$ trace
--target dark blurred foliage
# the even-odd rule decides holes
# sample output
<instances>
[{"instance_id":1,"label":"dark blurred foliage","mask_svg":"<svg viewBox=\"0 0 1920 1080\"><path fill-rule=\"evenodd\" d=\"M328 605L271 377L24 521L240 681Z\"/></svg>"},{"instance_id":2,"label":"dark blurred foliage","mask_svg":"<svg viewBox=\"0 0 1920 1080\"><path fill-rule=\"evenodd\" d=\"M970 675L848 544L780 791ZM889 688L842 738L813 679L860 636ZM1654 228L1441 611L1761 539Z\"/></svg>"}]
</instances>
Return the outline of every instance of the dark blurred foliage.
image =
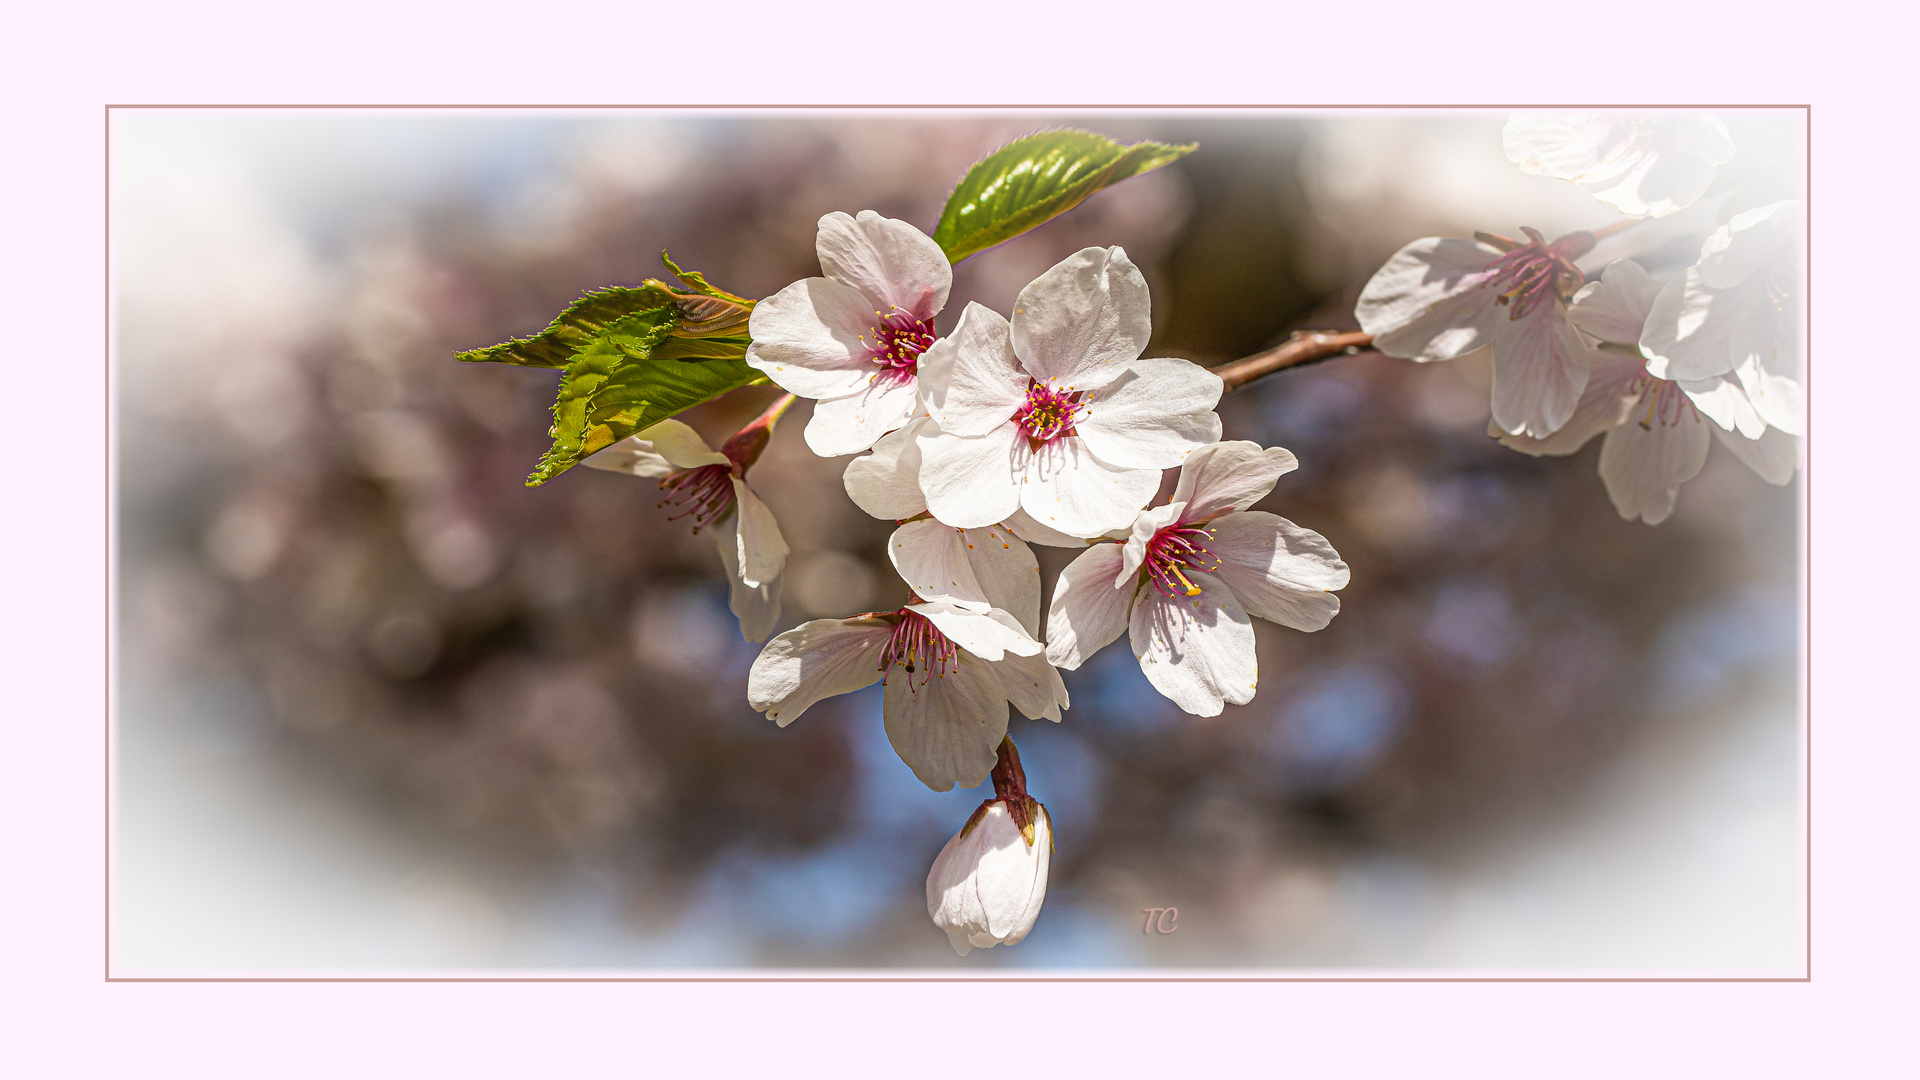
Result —
<instances>
[{"instance_id":1,"label":"dark blurred foliage","mask_svg":"<svg viewBox=\"0 0 1920 1080\"><path fill-rule=\"evenodd\" d=\"M630 154L667 139L677 164L638 186L572 173L569 208L544 227L503 228L501 202L481 189L438 190L331 223L315 257L332 272L322 312L281 350L269 392L231 391L232 370L260 360L245 349L174 367L137 311L123 318L119 493L123 696L218 684L251 687L265 718L255 753L298 782L344 793L416 843L478 860L503 892L593 866L618 924L733 942L689 961L837 965L946 964L954 959L924 914L920 883L934 853L986 790L933 795L889 753L871 692L830 701L783 731L746 706L744 674L756 653L732 625L712 544L658 510L652 483L582 468L535 489L522 484L544 446L553 373L453 363L452 353L533 331L586 288L658 275L658 251L748 296L818 272L811 245L820 213L869 208L929 226L966 163L1034 124L1023 119L764 119L636 128ZM1046 910L1027 944L968 957L965 964L1326 964L1365 954L1353 941L1426 904L1456 866L1560 815L1653 724L1705 724L1730 695L1791 693L1796 492L1767 487L1718 450L1661 528L1619 520L1596 474L1598 440L1573 458L1534 460L1486 437L1488 370L1478 358L1427 367L1367 353L1275 375L1222 402L1226 435L1291 448L1303 463L1260 505L1325 534L1353 568L1338 619L1312 636L1256 621L1261 683L1255 702L1208 721L1182 715L1149 688L1122 641L1067 679L1074 703L1061 726L1014 719L1035 794L1055 810L1059 846ZM1083 120L1117 137L1201 142L1201 151L960 267L943 331L970 298L1006 311L1021 284L1081 245L1122 244L1150 276L1157 332L1149 353L1218 364L1279 341L1293 328L1351 328L1351 301L1370 269L1412 236L1314 199L1305 160L1325 121L1167 116ZM906 595L884 558L890 523L866 519L841 492L840 467L805 451L803 401L751 476L791 541L784 625L900 603ZM685 416L715 444L776 395L756 387ZM1142 937L1139 908L1179 905L1178 935ZM144 403L147 380L182 381L163 409ZM1069 553L1038 548L1048 585Z\"/></svg>"}]
</instances>

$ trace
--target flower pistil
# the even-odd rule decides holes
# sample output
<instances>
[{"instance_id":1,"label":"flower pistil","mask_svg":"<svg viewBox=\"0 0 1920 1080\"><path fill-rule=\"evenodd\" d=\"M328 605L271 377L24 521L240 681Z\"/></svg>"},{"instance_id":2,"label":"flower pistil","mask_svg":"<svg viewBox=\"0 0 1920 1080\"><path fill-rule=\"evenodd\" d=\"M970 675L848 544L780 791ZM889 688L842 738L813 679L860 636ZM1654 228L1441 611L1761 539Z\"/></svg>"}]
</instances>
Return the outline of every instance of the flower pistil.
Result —
<instances>
[{"instance_id":1,"label":"flower pistil","mask_svg":"<svg viewBox=\"0 0 1920 1080\"><path fill-rule=\"evenodd\" d=\"M1584 283L1584 276L1572 261L1592 248L1595 242L1591 233L1576 232L1549 244L1536 229L1522 227L1530 242L1513 247L1488 267L1482 287L1494 287L1498 293L1494 302L1509 306L1509 319L1521 320L1543 299L1556 295L1564 302Z\"/></svg>"},{"instance_id":2,"label":"flower pistil","mask_svg":"<svg viewBox=\"0 0 1920 1080\"><path fill-rule=\"evenodd\" d=\"M871 351L870 359L874 365L911 375L916 371L920 355L937 340L931 320L920 319L894 306L886 313L875 311L876 324L871 328L873 340L862 334L860 339Z\"/></svg>"},{"instance_id":3,"label":"flower pistil","mask_svg":"<svg viewBox=\"0 0 1920 1080\"><path fill-rule=\"evenodd\" d=\"M903 607L894 613L899 618L883 649L878 665L884 685L893 665L903 666L908 674L922 673L921 686L937 675L943 678L957 666L956 646L923 615Z\"/></svg>"},{"instance_id":4,"label":"flower pistil","mask_svg":"<svg viewBox=\"0 0 1920 1080\"><path fill-rule=\"evenodd\" d=\"M1189 569L1207 573L1221 566L1221 560L1204 545L1214 537L1212 531L1198 525L1177 523L1158 530L1148 544L1143 566L1146 573L1163 593L1169 597L1198 595L1202 590L1187 578L1185 571Z\"/></svg>"},{"instance_id":5,"label":"flower pistil","mask_svg":"<svg viewBox=\"0 0 1920 1080\"><path fill-rule=\"evenodd\" d=\"M657 506L673 506L679 511L668 516L669 521L691 516L694 522L694 534L714 521L724 517L734 504L736 495L733 485L733 468L727 465L713 464L675 472L660 480L659 488L668 494Z\"/></svg>"},{"instance_id":6,"label":"flower pistil","mask_svg":"<svg viewBox=\"0 0 1920 1080\"><path fill-rule=\"evenodd\" d=\"M1026 437L1030 448L1036 450L1055 439L1075 435L1074 424L1083 394L1068 389L1064 391L1036 381L1030 385L1025 399L1014 420Z\"/></svg>"}]
</instances>

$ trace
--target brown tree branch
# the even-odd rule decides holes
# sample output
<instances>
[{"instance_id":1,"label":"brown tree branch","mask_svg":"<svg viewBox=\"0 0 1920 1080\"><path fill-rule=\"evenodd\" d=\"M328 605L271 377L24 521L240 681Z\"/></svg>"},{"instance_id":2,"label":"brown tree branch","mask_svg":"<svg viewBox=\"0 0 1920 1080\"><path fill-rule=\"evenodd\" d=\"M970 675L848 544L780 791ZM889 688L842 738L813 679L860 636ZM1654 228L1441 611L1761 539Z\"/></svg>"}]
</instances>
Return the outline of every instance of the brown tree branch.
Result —
<instances>
[{"instance_id":1,"label":"brown tree branch","mask_svg":"<svg viewBox=\"0 0 1920 1080\"><path fill-rule=\"evenodd\" d=\"M1372 344L1372 336L1360 331L1295 331L1287 342L1274 348L1209 369L1224 380L1228 392L1277 371L1329 359L1337 356L1356 354Z\"/></svg>"}]
</instances>

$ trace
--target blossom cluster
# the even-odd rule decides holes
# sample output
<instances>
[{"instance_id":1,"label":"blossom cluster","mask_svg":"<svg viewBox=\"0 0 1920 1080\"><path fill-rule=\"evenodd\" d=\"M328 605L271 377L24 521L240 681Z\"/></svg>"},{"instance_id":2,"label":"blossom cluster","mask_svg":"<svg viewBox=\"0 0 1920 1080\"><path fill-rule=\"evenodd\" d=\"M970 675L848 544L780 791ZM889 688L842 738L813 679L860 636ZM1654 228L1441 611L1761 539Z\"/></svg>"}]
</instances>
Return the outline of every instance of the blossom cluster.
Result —
<instances>
[{"instance_id":1,"label":"blossom cluster","mask_svg":"<svg viewBox=\"0 0 1920 1080\"><path fill-rule=\"evenodd\" d=\"M928 883L929 912L961 951L1021 939L1039 911L1051 821L1019 783L1004 785L1010 711L1058 723L1071 701L1061 676L1125 632L1149 682L1187 712L1208 717L1253 698L1257 682L1252 616L1310 632L1329 624L1349 571L1324 536L1252 507L1297 463L1287 450L1221 440L1220 377L1182 358L1143 358L1152 328L1146 280L1120 247L1084 249L1064 259L1020 291L1010 316L970 302L944 338L934 326L951 289L952 269L934 240L910 224L867 212L822 217L816 246L824 276L800 280L754 306L747 362L792 395L816 399L804 439L822 457L860 453L843 474L848 496L871 515L897 522L888 554L912 596L902 608L807 622L770 639L749 673L749 703L784 728L820 700L882 682L884 725L893 748L921 781L937 792L994 780L997 793L937 859ZM588 463L655 478L719 543L745 636L762 640L778 617L777 581L786 545L743 476L763 438L714 453L682 424L666 420L593 457ZM1081 550L1057 581L1042 632L1039 565L1030 543ZM1150 509L1167 469L1181 470L1171 502Z\"/></svg>"},{"instance_id":2,"label":"blossom cluster","mask_svg":"<svg viewBox=\"0 0 1920 1080\"><path fill-rule=\"evenodd\" d=\"M1483 349L1491 351L1493 382L1489 433L1509 447L1534 455L1569 455L1604 432L1599 472L1621 517L1657 525L1673 512L1680 485L1702 469L1710 443L1716 439L1769 483L1786 484L1794 473L1801 430L1798 333L1798 201L1781 200L1737 212L1706 237L1695 263L1660 283L1632 259L1615 260L1593 275L1580 265L1599 239L1643 219L1675 213L1701 197L1736 147L1722 123L1705 117L1519 116L1509 121L1504 138L1507 155L1526 172L1577 183L1628 219L1602 230L1574 232L1550 242L1530 227L1524 241L1482 232L1470 239L1426 237L1404 246L1365 284L1354 314L1381 353L1425 362L1450 359Z\"/></svg>"},{"instance_id":3,"label":"blossom cluster","mask_svg":"<svg viewBox=\"0 0 1920 1080\"><path fill-rule=\"evenodd\" d=\"M1023 940L1041 909L1054 839L1051 816L1030 794L1008 729L1011 712L1060 723L1071 702L1062 676L1125 634L1149 684L1189 714L1210 717L1253 698L1259 685L1252 618L1315 632L1337 615L1350 571L1324 536L1254 507L1299 463L1286 449L1221 439L1222 376L1183 359L1144 357L1152 331L1147 281L1120 247L1086 247L1022 288L1008 314L971 302L939 333L954 278L944 249L915 226L868 211L822 216L815 245L822 271L752 305L745 362L789 394L715 452L684 424L667 419L595 455L587 464L659 480L664 502L715 537L744 637L765 644L748 677L749 704L784 728L821 700L881 683L885 734L904 763L933 791L993 783L994 791L939 854L927 879L928 914L959 952ZM1677 213L1707 196L1736 145L1713 117L1671 114L1658 117L1516 115L1506 127L1504 151L1524 172L1581 185L1623 220L1549 241L1540 231L1417 239L1399 250L1363 287L1354 315L1377 352L1428 363L1485 351L1493 369L1488 435L1528 455L1568 455L1602 435L1599 473L1620 516L1656 525L1672 514L1681 484L1699 472L1714 440L1773 485L1793 479L1801 430L1797 200L1738 208L1716 195L1722 215L1691 264L1659 279L1633 258L1588 265L1599 242L1643 220ZM787 545L745 477L793 398L814 400L804 441L820 457L849 456L843 487L861 510L895 524L887 552L910 597L900 608L809 621L775 636ZM1045 609L1035 544L1075 550ZM1169 498L1154 506L1172 469L1179 470Z\"/></svg>"}]
</instances>

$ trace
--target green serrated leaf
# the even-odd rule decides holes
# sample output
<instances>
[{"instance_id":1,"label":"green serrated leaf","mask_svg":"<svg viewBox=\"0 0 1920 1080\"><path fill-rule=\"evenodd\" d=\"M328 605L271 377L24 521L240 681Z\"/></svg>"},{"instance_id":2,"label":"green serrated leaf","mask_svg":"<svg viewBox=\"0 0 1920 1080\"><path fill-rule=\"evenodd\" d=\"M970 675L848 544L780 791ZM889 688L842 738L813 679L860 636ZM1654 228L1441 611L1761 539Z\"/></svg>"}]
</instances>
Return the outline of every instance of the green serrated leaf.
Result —
<instances>
[{"instance_id":1,"label":"green serrated leaf","mask_svg":"<svg viewBox=\"0 0 1920 1080\"><path fill-rule=\"evenodd\" d=\"M713 287L698 273L679 269L663 254L663 261L686 290L651 279L636 287L618 286L591 291L567 307L544 331L527 338L456 355L462 362L495 362L563 370L550 431L553 442L527 483L533 487L554 478L594 452L669 417L741 387L768 381L743 361L750 341L746 326L755 302Z\"/></svg>"},{"instance_id":2,"label":"green serrated leaf","mask_svg":"<svg viewBox=\"0 0 1920 1080\"><path fill-rule=\"evenodd\" d=\"M565 369L576 354L610 326L635 313L675 304L677 293L656 281L650 280L637 287L615 286L590 291L571 304L545 329L531 336L484 348L456 353L456 359L462 362L495 362L529 367Z\"/></svg>"},{"instance_id":3,"label":"green serrated leaf","mask_svg":"<svg viewBox=\"0 0 1920 1080\"><path fill-rule=\"evenodd\" d=\"M1075 206L1103 188L1170 163L1194 150L1198 144L1179 146L1144 141L1127 147L1105 136L1077 130L1059 130L1038 133L1014 140L975 164L951 193L933 236L952 263L1026 232Z\"/></svg>"},{"instance_id":4,"label":"green serrated leaf","mask_svg":"<svg viewBox=\"0 0 1920 1080\"><path fill-rule=\"evenodd\" d=\"M664 249L661 254L662 264L688 289L706 296L728 300L751 308L753 301L719 289L709 284L699 271L684 271L672 260Z\"/></svg>"},{"instance_id":5,"label":"green serrated leaf","mask_svg":"<svg viewBox=\"0 0 1920 1080\"><path fill-rule=\"evenodd\" d=\"M564 374L553 410L552 443L527 484L535 487L561 474L587 456L660 421L743 386L767 382L764 376L738 358L717 358L695 363L649 354L680 339L671 338L672 322L664 321L647 331L637 322L594 341L575 355ZM671 308L661 311L671 319Z\"/></svg>"}]
</instances>

